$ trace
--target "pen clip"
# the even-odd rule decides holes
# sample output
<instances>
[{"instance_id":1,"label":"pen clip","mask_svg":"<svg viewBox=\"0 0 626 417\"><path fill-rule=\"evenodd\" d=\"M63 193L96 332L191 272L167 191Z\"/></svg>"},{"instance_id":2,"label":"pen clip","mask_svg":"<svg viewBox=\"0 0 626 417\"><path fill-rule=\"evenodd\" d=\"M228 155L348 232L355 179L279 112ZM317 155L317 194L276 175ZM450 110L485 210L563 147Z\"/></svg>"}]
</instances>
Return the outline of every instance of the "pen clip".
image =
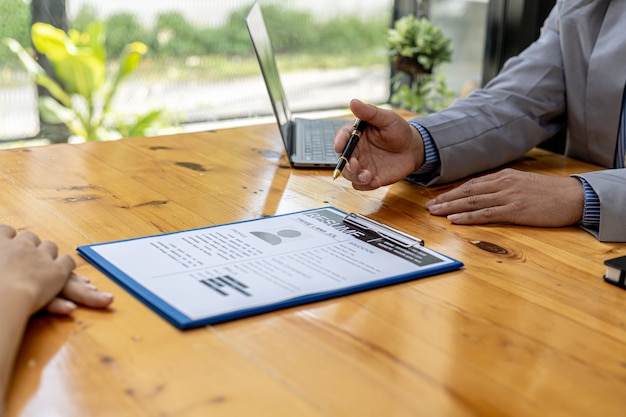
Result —
<instances>
[{"instance_id":1,"label":"pen clip","mask_svg":"<svg viewBox=\"0 0 626 417\"><path fill-rule=\"evenodd\" d=\"M418 245L424 246L424 241L420 239L398 230L390 227L377 221L363 215L354 213L350 213L344 217L344 223L364 230L368 230L375 233L381 237L393 242L405 248L409 248Z\"/></svg>"}]
</instances>

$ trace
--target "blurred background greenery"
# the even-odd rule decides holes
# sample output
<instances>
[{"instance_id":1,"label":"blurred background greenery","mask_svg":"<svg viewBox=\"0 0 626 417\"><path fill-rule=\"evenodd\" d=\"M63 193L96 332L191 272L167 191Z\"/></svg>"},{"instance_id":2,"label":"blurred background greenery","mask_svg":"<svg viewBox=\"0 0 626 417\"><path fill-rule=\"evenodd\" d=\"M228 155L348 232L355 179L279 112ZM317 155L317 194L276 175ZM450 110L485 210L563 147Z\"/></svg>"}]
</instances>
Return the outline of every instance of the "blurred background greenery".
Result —
<instances>
[{"instance_id":1,"label":"blurred background greenery","mask_svg":"<svg viewBox=\"0 0 626 417\"><path fill-rule=\"evenodd\" d=\"M181 11L165 11L157 14L154 27L148 27L140 21L137 15L129 12L118 12L103 17L92 3L83 3L75 17L69 19L69 28L84 32L89 24L95 21L104 21L107 28L106 48L109 59L116 59L129 41L141 41L150 47L146 58L152 59L151 66L172 66L176 59L184 64L190 56L219 56L224 59L243 58L253 59L249 38L243 22L249 8L247 4L233 11L220 27L200 27L189 21ZM339 16L323 21L317 20L311 13L274 4L262 7L276 54L295 56L294 66L306 65L340 67L356 62L366 66L373 63L378 63L385 47L385 35L390 23L390 10L364 20L355 15L349 16ZM23 45L30 45L31 14L28 3L23 0L0 0L0 38L8 37L16 39ZM225 75L234 77L255 71L254 66L238 65L225 72L213 66L214 62L209 66L199 65L189 76L213 77L216 73L221 77ZM7 48L0 48L0 61L5 66L17 66L17 61Z\"/></svg>"},{"instance_id":2,"label":"blurred background greenery","mask_svg":"<svg viewBox=\"0 0 626 417\"><path fill-rule=\"evenodd\" d=\"M84 32L90 23L101 21L106 25L106 46L107 58L113 65L126 45L133 40L145 43L149 49L141 64L126 84L121 87L116 107L128 112L146 111L146 107L161 108L167 107L171 118L181 125L244 117L269 115L271 111L264 91L259 88L260 75L244 22L251 1L232 2L229 14L218 24L198 24L199 19L189 20L189 10L182 10L183 4L172 4L170 9L155 11L149 22L136 12L125 10L103 13L96 3L68 0L67 28ZM261 2L277 56L278 64L284 74L293 71L345 69L356 64L362 68L377 66L378 73L386 71L385 33L389 26L391 11L387 0L381 4L381 13L370 14L366 19L356 14L319 17L306 10L290 6L297 5L296 1L281 3ZM0 38L11 37L26 47L30 46L31 4L24 0L0 0ZM15 88L9 95L32 95L32 87L14 55L3 44L0 48L0 96L8 88ZM225 97L233 82L243 88L251 82L249 78L255 78L254 86L247 87L249 94L257 94L258 98L251 101L242 97L240 101L248 101L245 106L216 100ZM345 106L349 98L343 97L320 105L319 101L309 104L295 98L292 104L297 111L306 111ZM0 139L33 136L32 129L21 132L3 132L0 126ZM16 110L9 98L4 105L8 112ZM379 93L374 101L384 101L387 93ZM306 88L311 91L317 88L313 83ZM22 125L33 125L32 117ZM0 110L4 106L0 97ZM151 4L142 3L147 9Z\"/></svg>"},{"instance_id":3,"label":"blurred background greenery","mask_svg":"<svg viewBox=\"0 0 626 417\"><path fill-rule=\"evenodd\" d=\"M106 43L108 55L113 59L117 57L129 39L143 42L151 48L147 57L157 61L161 59L169 60L173 57L184 60L190 56L208 56L215 55L227 58L242 57L252 58L249 36L243 24L249 5L234 10L220 27L198 27L192 23L179 11L158 12L154 27L146 28L135 15L127 12L115 13L105 18L108 34ZM385 46L384 35L389 26L390 11L365 21L355 16L340 16L324 21L317 20L308 12L272 4L262 7L276 54L312 56L322 55L328 57L323 61L328 65L343 66L356 60L374 62L376 57ZM102 18L94 6L85 3L71 22L70 27L83 31L89 23ZM234 67L228 74L235 76L242 75ZM207 68L210 72L197 75L211 76L216 70ZM319 61L308 60L317 65Z\"/></svg>"},{"instance_id":4,"label":"blurred background greenery","mask_svg":"<svg viewBox=\"0 0 626 417\"><path fill-rule=\"evenodd\" d=\"M259 118L271 122L271 108L244 24L244 17L253 0L203 0L155 1L123 0L101 2L93 0L0 0L0 37L13 37L23 45L30 45L31 8L37 1L49 7L62 2L66 10L66 29L84 30L90 22L99 21L106 23L106 47L108 60L114 66L124 45L136 40L145 43L149 49L137 70L121 85L114 106L122 112L134 113L166 108L178 128L189 130L211 129L216 123L246 120L257 123ZM327 0L259 0L265 16L290 105L295 112L344 111L350 99L356 97L374 103L387 103L390 95L391 68L385 42L398 0L337 1ZM484 38L485 0L432 0L430 7L433 17L451 35L454 46L453 66L445 69L449 85L458 94L464 84L478 78ZM49 126L42 125L36 112L37 90L9 49L0 44L0 142L50 137ZM65 141L63 137L51 141Z\"/></svg>"}]
</instances>

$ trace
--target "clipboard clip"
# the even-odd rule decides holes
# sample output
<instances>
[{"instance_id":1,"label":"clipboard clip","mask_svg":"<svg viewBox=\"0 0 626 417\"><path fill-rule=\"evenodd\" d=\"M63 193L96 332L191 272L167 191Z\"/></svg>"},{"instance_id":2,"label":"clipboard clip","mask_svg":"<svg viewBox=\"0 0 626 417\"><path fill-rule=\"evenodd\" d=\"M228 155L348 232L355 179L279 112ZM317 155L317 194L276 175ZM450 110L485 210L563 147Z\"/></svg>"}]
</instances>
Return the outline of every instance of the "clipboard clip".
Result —
<instances>
[{"instance_id":1,"label":"clipboard clip","mask_svg":"<svg viewBox=\"0 0 626 417\"><path fill-rule=\"evenodd\" d=\"M375 233L379 236L405 248L409 248L418 245L424 246L424 241L420 239L386 225L363 215L354 213L350 213L343 218L344 223L362 230L367 230Z\"/></svg>"}]
</instances>

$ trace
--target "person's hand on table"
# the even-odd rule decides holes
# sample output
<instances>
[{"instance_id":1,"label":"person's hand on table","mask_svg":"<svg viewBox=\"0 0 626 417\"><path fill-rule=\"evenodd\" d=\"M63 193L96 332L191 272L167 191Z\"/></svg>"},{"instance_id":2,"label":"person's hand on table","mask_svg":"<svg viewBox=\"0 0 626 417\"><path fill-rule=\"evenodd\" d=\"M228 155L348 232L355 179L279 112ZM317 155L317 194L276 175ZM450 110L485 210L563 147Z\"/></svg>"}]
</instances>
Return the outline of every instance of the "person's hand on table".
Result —
<instances>
[{"instance_id":1,"label":"person's hand on table","mask_svg":"<svg viewBox=\"0 0 626 417\"><path fill-rule=\"evenodd\" d=\"M107 307L113 300L113 294L98 291L94 285L90 283L88 278L74 274L75 263L69 255L65 254L58 255L57 245L49 241L41 241L37 235L27 231L17 234L16 230L6 225L0 225L0 287L4 292L24 296L24 300L30 303L30 313L32 314L42 309L55 314L68 314L76 308L76 303L90 307L101 308Z\"/></svg>"},{"instance_id":2,"label":"person's hand on table","mask_svg":"<svg viewBox=\"0 0 626 417\"><path fill-rule=\"evenodd\" d=\"M0 225L0 336L0 401L0 416L3 412L3 400L6 394L15 359L27 324L31 315L43 310L56 314L68 315L75 309L78 303L89 307L104 308L111 304L113 297L111 293L100 292L84 277L74 274L75 262L68 254L59 255L57 245L49 241L41 241L38 236L28 231L18 233L12 226Z\"/></svg>"},{"instance_id":3,"label":"person's hand on table","mask_svg":"<svg viewBox=\"0 0 626 417\"><path fill-rule=\"evenodd\" d=\"M505 169L498 172L475 178L450 191L443 193L426 203L426 207L432 215L445 216L454 224L465 224L508 223L531 226L550 227L568 226L576 223L582 218L584 206L583 186L577 178L549 176L509 169Z\"/></svg>"}]
</instances>

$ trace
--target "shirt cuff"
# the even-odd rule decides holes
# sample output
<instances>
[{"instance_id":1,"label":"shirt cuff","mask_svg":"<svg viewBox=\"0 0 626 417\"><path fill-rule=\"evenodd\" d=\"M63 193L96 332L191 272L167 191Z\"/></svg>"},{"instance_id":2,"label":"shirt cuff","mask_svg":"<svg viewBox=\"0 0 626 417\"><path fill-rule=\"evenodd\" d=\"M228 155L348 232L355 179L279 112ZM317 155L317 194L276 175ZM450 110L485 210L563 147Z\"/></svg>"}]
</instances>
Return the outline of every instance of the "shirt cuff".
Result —
<instances>
[{"instance_id":1,"label":"shirt cuff","mask_svg":"<svg viewBox=\"0 0 626 417\"><path fill-rule=\"evenodd\" d=\"M424 145L424 161L422 164L412 175L423 175L432 173L440 166L440 158L432 137L426 128L415 122L409 122L410 125L416 128L422 137Z\"/></svg>"},{"instance_id":2,"label":"shirt cuff","mask_svg":"<svg viewBox=\"0 0 626 417\"><path fill-rule=\"evenodd\" d=\"M581 225L587 228L595 229L599 228L600 220L600 201L598 196L589 183L584 179L579 177L575 177L580 180L583 186L584 194L584 205L583 216L580 222Z\"/></svg>"}]
</instances>

